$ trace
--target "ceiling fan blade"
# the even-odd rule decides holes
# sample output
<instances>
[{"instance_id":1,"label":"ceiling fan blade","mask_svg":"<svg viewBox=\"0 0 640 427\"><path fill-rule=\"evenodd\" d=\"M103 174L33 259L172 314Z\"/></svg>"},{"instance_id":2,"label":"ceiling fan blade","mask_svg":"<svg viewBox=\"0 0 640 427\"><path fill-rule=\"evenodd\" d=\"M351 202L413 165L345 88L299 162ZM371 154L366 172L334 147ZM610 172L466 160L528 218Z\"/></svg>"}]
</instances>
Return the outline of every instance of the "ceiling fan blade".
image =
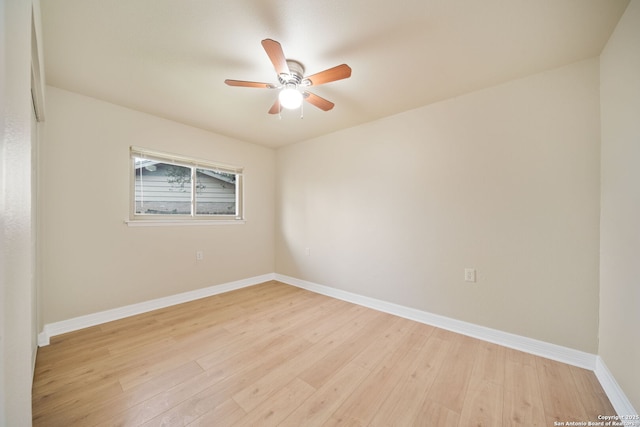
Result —
<instances>
[{"instance_id":1,"label":"ceiling fan blade","mask_svg":"<svg viewBox=\"0 0 640 427\"><path fill-rule=\"evenodd\" d=\"M332 109L335 104L321 97L310 92L304 92L304 99L311 104L324 111L328 111Z\"/></svg>"},{"instance_id":2,"label":"ceiling fan blade","mask_svg":"<svg viewBox=\"0 0 640 427\"><path fill-rule=\"evenodd\" d=\"M342 64L337 66L312 75L304 79L310 81L310 85L315 86L330 82L347 78L351 76L351 68L346 64Z\"/></svg>"},{"instance_id":3,"label":"ceiling fan blade","mask_svg":"<svg viewBox=\"0 0 640 427\"><path fill-rule=\"evenodd\" d=\"M271 114L279 114L281 110L281 108L280 103L278 98L277 97L274 103L270 109L268 113Z\"/></svg>"},{"instance_id":4,"label":"ceiling fan blade","mask_svg":"<svg viewBox=\"0 0 640 427\"><path fill-rule=\"evenodd\" d=\"M278 75L283 74L289 74L289 70L283 50L279 42L275 41L271 39L264 39L261 43L266 52L274 66L275 69Z\"/></svg>"},{"instance_id":5,"label":"ceiling fan blade","mask_svg":"<svg viewBox=\"0 0 640 427\"><path fill-rule=\"evenodd\" d=\"M276 87L275 85L268 83L255 82L238 80L226 79L225 83L230 86L243 87L262 88L266 88L271 89Z\"/></svg>"}]
</instances>

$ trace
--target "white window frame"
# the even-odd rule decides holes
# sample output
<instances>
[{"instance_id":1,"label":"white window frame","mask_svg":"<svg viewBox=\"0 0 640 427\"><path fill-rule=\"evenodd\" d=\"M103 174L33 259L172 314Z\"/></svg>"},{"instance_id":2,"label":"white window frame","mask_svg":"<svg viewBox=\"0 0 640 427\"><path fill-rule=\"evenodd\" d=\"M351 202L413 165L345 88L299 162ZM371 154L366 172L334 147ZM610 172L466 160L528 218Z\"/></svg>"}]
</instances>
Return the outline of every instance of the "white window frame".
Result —
<instances>
[{"instance_id":1,"label":"white window frame","mask_svg":"<svg viewBox=\"0 0 640 427\"><path fill-rule=\"evenodd\" d=\"M130 165L130 181L129 185L130 203L129 220L125 222L130 226L191 225L244 224L243 181L243 168L236 166L203 160L139 147L131 146L129 151ZM136 190L136 168L135 157L143 158L169 164L191 168L192 177L191 182L191 215L163 215L137 214L135 196ZM195 199L196 195L195 186L197 181L194 176L197 168L212 170L224 173L230 173L236 175L236 190L235 195L236 215L199 215L195 213Z\"/></svg>"}]
</instances>

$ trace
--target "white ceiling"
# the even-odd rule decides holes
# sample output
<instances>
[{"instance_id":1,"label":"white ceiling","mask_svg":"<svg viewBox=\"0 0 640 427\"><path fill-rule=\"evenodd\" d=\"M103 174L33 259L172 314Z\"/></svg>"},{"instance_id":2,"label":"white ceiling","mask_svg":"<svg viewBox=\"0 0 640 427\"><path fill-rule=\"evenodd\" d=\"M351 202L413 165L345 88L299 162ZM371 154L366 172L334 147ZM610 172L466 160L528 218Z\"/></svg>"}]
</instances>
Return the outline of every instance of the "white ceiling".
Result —
<instances>
[{"instance_id":1,"label":"white ceiling","mask_svg":"<svg viewBox=\"0 0 640 427\"><path fill-rule=\"evenodd\" d=\"M276 147L318 136L496 84L599 55L629 0L270 0L41 0L46 80L51 85L264 146ZM334 109L326 113L306 103L302 121L298 112L285 111L281 116L266 114L277 96L275 90L231 87L224 84L226 78L276 83L276 73L260 43L265 37L280 41L287 57L304 63L308 75L345 62L353 69L351 78L311 88L313 92L337 104Z\"/></svg>"}]
</instances>

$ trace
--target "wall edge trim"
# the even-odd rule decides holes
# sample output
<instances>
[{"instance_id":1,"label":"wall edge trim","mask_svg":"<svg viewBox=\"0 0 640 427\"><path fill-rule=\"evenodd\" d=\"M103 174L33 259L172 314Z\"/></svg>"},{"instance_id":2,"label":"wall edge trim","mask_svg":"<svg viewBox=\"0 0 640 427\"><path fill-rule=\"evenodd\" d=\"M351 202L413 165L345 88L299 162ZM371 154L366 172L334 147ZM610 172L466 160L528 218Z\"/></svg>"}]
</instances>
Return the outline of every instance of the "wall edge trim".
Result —
<instances>
[{"instance_id":1,"label":"wall edge trim","mask_svg":"<svg viewBox=\"0 0 640 427\"><path fill-rule=\"evenodd\" d=\"M619 417L638 414L600 356L574 349L470 323L376 299L296 278L276 273L275 280L314 292L426 324L531 354L593 371Z\"/></svg>"},{"instance_id":2,"label":"wall edge trim","mask_svg":"<svg viewBox=\"0 0 640 427\"><path fill-rule=\"evenodd\" d=\"M634 408L622 389L617 382L612 374L607 367L603 359L598 355L596 358L596 367L594 371L597 378L618 415L621 416L638 415L638 411Z\"/></svg>"},{"instance_id":3,"label":"wall edge trim","mask_svg":"<svg viewBox=\"0 0 640 427\"><path fill-rule=\"evenodd\" d=\"M412 320L444 329L489 342L557 361L593 371L596 367L596 355L562 346L494 329L466 322L408 307L368 297L280 274L275 274L275 280L311 291Z\"/></svg>"},{"instance_id":4,"label":"wall edge trim","mask_svg":"<svg viewBox=\"0 0 640 427\"><path fill-rule=\"evenodd\" d=\"M208 287L134 304L69 319L44 325L42 332L38 334L38 347L49 346L51 337L112 321L187 302L263 283L274 279L274 273L266 274Z\"/></svg>"},{"instance_id":5,"label":"wall edge trim","mask_svg":"<svg viewBox=\"0 0 640 427\"><path fill-rule=\"evenodd\" d=\"M454 332L542 357L593 371L618 415L632 415L637 413L601 357L597 355L486 327L361 295L277 273L269 273L261 275L199 289L78 317L44 325L42 332L38 334L38 347L49 345L51 337L139 314L259 284L273 280L324 295Z\"/></svg>"}]
</instances>

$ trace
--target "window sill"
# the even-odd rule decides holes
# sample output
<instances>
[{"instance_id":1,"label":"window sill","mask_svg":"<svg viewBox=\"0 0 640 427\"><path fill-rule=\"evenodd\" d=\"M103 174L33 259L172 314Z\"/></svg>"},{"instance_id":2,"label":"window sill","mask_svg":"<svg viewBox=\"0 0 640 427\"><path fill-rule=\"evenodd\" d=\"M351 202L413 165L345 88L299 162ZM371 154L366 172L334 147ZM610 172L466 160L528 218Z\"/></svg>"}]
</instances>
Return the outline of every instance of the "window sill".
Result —
<instances>
[{"instance_id":1,"label":"window sill","mask_svg":"<svg viewBox=\"0 0 640 427\"><path fill-rule=\"evenodd\" d=\"M242 219L240 220L199 220L177 219L172 220L125 220L124 223L130 227L142 227L165 226L200 226L223 225L240 225L245 224L246 221Z\"/></svg>"}]
</instances>

